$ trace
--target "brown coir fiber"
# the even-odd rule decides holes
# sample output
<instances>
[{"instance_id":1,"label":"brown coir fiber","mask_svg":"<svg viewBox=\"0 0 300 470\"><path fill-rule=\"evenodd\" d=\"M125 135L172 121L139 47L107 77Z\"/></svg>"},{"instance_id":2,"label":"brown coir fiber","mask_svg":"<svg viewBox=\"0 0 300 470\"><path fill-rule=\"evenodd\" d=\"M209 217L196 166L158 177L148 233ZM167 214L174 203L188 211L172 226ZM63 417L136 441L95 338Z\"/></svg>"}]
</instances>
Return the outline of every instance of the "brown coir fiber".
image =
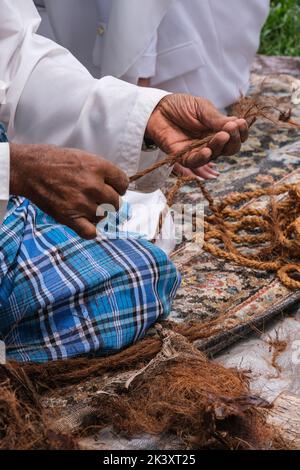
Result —
<instances>
[{"instance_id":1,"label":"brown coir fiber","mask_svg":"<svg viewBox=\"0 0 300 470\"><path fill-rule=\"evenodd\" d=\"M70 436L55 431L48 425L34 392L26 390L26 384L19 384L17 387L8 379L0 384L0 450L15 450L62 449L67 448L72 450L77 448L76 441Z\"/></svg>"},{"instance_id":2,"label":"brown coir fiber","mask_svg":"<svg viewBox=\"0 0 300 470\"><path fill-rule=\"evenodd\" d=\"M283 352L287 349L288 345L287 341L281 340L277 337L274 339L270 339L266 342L268 343L270 352L272 351L272 357L271 364L277 372L277 376L275 377L279 377L282 370L281 366L278 363L278 359Z\"/></svg>"},{"instance_id":3,"label":"brown coir fiber","mask_svg":"<svg viewBox=\"0 0 300 470\"><path fill-rule=\"evenodd\" d=\"M109 358L92 360L93 374L96 374L96 363L100 375L109 370L109 376L100 390L96 392L91 405L93 411L87 413L75 433L77 437L93 433L98 429L110 426L127 437L137 436L143 433L172 435L176 435L186 448L271 448L274 436L265 423L261 409L269 407L265 401L250 395L247 378L236 371L211 362L187 340L180 334L167 330L160 330L160 349L151 360L143 360L139 354L135 363L136 346L127 349L127 363L121 353ZM48 378L43 372L48 365L12 364L0 368L2 384L0 395L1 411L0 448L76 448L75 436L70 431L68 436L57 433L53 420L49 423L47 412L40 404L47 387L60 389L68 383L79 384L84 388L83 372L91 370L88 358L69 361L62 361L50 364L52 373L59 381L55 384L49 374ZM120 364L118 374L116 367ZM131 364L130 353L133 359ZM43 377L42 387L40 381ZM113 368L115 373L111 374Z\"/></svg>"},{"instance_id":4,"label":"brown coir fiber","mask_svg":"<svg viewBox=\"0 0 300 470\"><path fill-rule=\"evenodd\" d=\"M97 411L86 417L85 424L91 427L113 423L115 429L120 433L130 437L145 433L160 435L173 434L182 439L188 447L202 448L220 446L231 448L265 447L271 445L271 435L263 428L262 414L257 411L259 407L268 407L265 401L250 395L246 377L234 370L228 369L207 360L205 356L179 334L165 330L161 352L142 369L129 374L124 374L102 391L104 395L94 399L94 406Z\"/></svg>"}]
</instances>

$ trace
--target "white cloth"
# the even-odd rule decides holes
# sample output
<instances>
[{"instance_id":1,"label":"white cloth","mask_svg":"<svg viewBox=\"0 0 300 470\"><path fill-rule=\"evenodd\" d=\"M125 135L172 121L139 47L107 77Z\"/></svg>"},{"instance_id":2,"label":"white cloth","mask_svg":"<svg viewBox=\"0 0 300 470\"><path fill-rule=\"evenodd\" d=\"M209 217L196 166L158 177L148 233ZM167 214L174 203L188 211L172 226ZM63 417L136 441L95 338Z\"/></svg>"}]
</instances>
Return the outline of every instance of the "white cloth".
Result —
<instances>
[{"instance_id":1,"label":"white cloth","mask_svg":"<svg viewBox=\"0 0 300 470\"><path fill-rule=\"evenodd\" d=\"M80 0L45 0L49 18L57 40L72 51L89 69L94 76L110 75L136 83L139 77L152 76L151 85L173 92L184 92L205 97L213 101L216 106L222 109L237 99L240 93L247 91L251 64L259 44L260 30L269 12L269 0L111 0L108 5L106 0L90 0L88 5ZM146 75L142 65L148 55L149 65ZM72 4L72 15L68 14Z\"/></svg>"},{"instance_id":2,"label":"white cloth","mask_svg":"<svg viewBox=\"0 0 300 470\"><path fill-rule=\"evenodd\" d=\"M155 32L152 38L149 38L145 43L144 49L139 49L140 56L133 62L131 67L126 70L126 74L122 78L131 83L137 83L138 78L148 78L155 75L157 54L157 33ZM115 3L114 10L114 15L119 14L120 8L120 4L119 0L96 0L101 21L99 22L100 26L93 52L93 61L94 65L99 67L99 75L101 75L101 66L103 45L107 39L104 35L110 23L111 13L113 6L113 2ZM126 11L135 10L136 4L131 1L126 3ZM148 12L144 10L144 14L154 14L153 10ZM132 34L127 33L127 37L131 38ZM156 24L158 24L155 14L154 19ZM158 13L159 22L161 17L159 11ZM122 3L122 12L124 7L124 0ZM100 31L103 34L99 34Z\"/></svg>"},{"instance_id":3,"label":"white cloth","mask_svg":"<svg viewBox=\"0 0 300 470\"><path fill-rule=\"evenodd\" d=\"M9 143L0 143L0 225L4 217L6 211L9 194L9 174L10 160Z\"/></svg>"},{"instance_id":4,"label":"white cloth","mask_svg":"<svg viewBox=\"0 0 300 470\"><path fill-rule=\"evenodd\" d=\"M238 99L241 92L245 93L248 89L251 66L259 45L261 28L268 15L270 0L177 0L170 8L158 28L158 41L156 74L151 81L151 86L158 86L163 89L173 92L182 92L202 96L212 101L218 108L223 109Z\"/></svg>"},{"instance_id":5,"label":"white cloth","mask_svg":"<svg viewBox=\"0 0 300 470\"><path fill-rule=\"evenodd\" d=\"M160 90L140 88L108 76L100 80L94 79L81 63L76 60L70 52L36 33L40 23L40 17L32 0L0 0L1 19L0 24L0 45L1 49L0 80L4 84L0 109L0 120L7 125L9 138L17 143L45 143L80 148L103 156L119 166L129 174L133 174L146 164L142 158L147 158L147 164L151 165L158 157L158 152L141 153L141 147L146 126L153 109L166 93ZM93 18L93 12L80 2L82 9L72 11L80 24L80 19L85 24L86 17ZM63 21L64 29L68 29L69 17L64 16ZM65 3L52 0L53 4ZM74 29L74 37L79 33ZM158 180L157 187L162 183ZM5 185L1 179L0 184Z\"/></svg>"},{"instance_id":6,"label":"white cloth","mask_svg":"<svg viewBox=\"0 0 300 470\"><path fill-rule=\"evenodd\" d=\"M6 94L7 84L4 82L0 80L0 105L4 103L5 102L5 98Z\"/></svg>"},{"instance_id":7,"label":"white cloth","mask_svg":"<svg viewBox=\"0 0 300 470\"><path fill-rule=\"evenodd\" d=\"M150 241L157 239L156 244L158 246L168 254L170 254L174 249L176 245L175 235L175 226L170 212L167 208L167 202L165 197L159 189L149 194L144 194L134 191L128 191L123 199L130 204L132 215L130 219L125 222L120 229L126 233L136 233L143 234L146 239ZM163 219L163 223L158 237L159 222L162 215Z\"/></svg>"},{"instance_id":8,"label":"white cloth","mask_svg":"<svg viewBox=\"0 0 300 470\"><path fill-rule=\"evenodd\" d=\"M60 44L70 50L90 71L97 78L107 75L124 78L132 83L136 83L139 77L150 77L155 71L156 61L157 29L167 11L175 0L89 0L88 4L80 0L35 0L43 20L38 33L55 40Z\"/></svg>"}]
</instances>

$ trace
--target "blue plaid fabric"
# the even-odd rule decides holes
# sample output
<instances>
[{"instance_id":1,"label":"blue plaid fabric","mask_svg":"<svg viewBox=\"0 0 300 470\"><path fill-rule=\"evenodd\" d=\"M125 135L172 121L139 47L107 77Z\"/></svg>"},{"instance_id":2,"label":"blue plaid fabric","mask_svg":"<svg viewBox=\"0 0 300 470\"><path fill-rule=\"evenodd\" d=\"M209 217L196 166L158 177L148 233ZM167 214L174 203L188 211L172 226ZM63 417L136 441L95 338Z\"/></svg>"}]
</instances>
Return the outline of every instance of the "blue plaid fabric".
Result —
<instances>
[{"instance_id":1,"label":"blue plaid fabric","mask_svg":"<svg viewBox=\"0 0 300 470\"><path fill-rule=\"evenodd\" d=\"M70 229L59 224L26 199L11 196L5 220L0 227L0 339L6 343L7 358L11 360L42 362L73 357L85 354L107 355L126 347L144 336L149 327L159 320L167 317L180 280L178 272L164 252L146 240L128 239L93 241L82 240Z\"/></svg>"},{"instance_id":2,"label":"blue plaid fabric","mask_svg":"<svg viewBox=\"0 0 300 470\"><path fill-rule=\"evenodd\" d=\"M0 142L7 142L7 138L6 134L5 129L2 123L0 121Z\"/></svg>"},{"instance_id":3,"label":"blue plaid fabric","mask_svg":"<svg viewBox=\"0 0 300 470\"><path fill-rule=\"evenodd\" d=\"M89 353L104 355L117 351L131 344L144 336L149 327L159 319L166 318L179 283L179 274L164 252L145 240L123 239L99 241L86 241L79 238L72 230L57 223L26 199L13 197L9 201L8 213L0 229L0 337L6 344L8 360L41 362L72 357Z\"/></svg>"}]
</instances>

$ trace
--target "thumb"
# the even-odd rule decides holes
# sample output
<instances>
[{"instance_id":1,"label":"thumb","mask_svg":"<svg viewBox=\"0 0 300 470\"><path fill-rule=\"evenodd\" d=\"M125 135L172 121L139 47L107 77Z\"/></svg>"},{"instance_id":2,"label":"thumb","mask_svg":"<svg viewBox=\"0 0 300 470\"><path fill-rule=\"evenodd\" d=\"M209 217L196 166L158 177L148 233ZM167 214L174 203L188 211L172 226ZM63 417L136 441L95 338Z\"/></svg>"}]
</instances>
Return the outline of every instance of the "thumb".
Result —
<instances>
[{"instance_id":1,"label":"thumb","mask_svg":"<svg viewBox=\"0 0 300 470\"><path fill-rule=\"evenodd\" d=\"M96 238L97 234L95 225L91 223L88 219L81 217L80 218L74 219L72 224L69 225L71 229L72 229L82 238L87 240L91 240Z\"/></svg>"},{"instance_id":2,"label":"thumb","mask_svg":"<svg viewBox=\"0 0 300 470\"><path fill-rule=\"evenodd\" d=\"M226 116L219 112L220 111L214 110L216 111L208 113L205 117L205 122L206 126L215 131L221 131L228 122L230 122L238 120L238 117L234 116Z\"/></svg>"},{"instance_id":3,"label":"thumb","mask_svg":"<svg viewBox=\"0 0 300 470\"><path fill-rule=\"evenodd\" d=\"M212 130L217 131L222 130L225 125L229 122L234 121L239 118L235 116L227 116L219 111L210 101L206 100L199 101L199 116L205 126Z\"/></svg>"}]
</instances>

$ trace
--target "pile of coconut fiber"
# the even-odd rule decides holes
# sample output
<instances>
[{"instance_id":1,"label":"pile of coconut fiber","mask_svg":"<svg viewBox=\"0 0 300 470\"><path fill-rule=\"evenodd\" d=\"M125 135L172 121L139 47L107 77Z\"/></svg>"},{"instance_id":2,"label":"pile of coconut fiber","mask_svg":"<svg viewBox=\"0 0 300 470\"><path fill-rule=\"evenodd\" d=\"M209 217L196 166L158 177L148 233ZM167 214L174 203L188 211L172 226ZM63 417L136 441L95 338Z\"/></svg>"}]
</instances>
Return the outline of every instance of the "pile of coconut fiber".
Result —
<instances>
[{"instance_id":1,"label":"pile of coconut fiber","mask_svg":"<svg viewBox=\"0 0 300 470\"><path fill-rule=\"evenodd\" d=\"M154 335L113 356L106 358L81 358L50 363L46 365L9 363L0 367L0 449L79 449L81 437L94 435L102 429L112 428L117 435L131 438L143 435L163 435L176 438L179 448L190 449L225 448L230 449L259 449L278 448L278 437L276 431L265 424L265 411L270 406L265 400L250 395L247 377L235 370L226 368L209 360L182 335L159 325Z\"/></svg>"}]
</instances>

